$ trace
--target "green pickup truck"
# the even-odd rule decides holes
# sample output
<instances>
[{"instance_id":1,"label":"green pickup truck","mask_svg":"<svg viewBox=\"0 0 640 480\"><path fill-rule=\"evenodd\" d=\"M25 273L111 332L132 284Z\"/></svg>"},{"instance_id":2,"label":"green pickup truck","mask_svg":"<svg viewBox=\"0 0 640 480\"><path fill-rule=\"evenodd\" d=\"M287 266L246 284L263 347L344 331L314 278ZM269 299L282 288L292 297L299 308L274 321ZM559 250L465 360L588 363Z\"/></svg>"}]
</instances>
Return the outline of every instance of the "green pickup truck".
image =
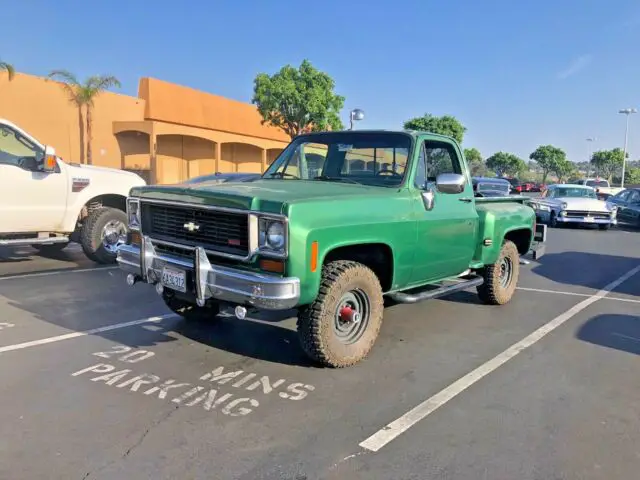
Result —
<instances>
[{"instance_id":1,"label":"green pickup truck","mask_svg":"<svg viewBox=\"0 0 640 480\"><path fill-rule=\"evenodd\" d=\"M133 187L127 200L129 228L128 242L120 247L117 258L130 286L140 282L153 284L170 310L188 319L214 319L222 307L233 307L237 318L244 319L249 310L297 310L299 336L304 350L315 361L334 368L356 364L370 352L382 324L385 295L391 302L412 303L475 287L480 299L487 304L503 305L512 298L518 281L520 256L532 251L535 257L543 254L547 227L536 224L535 213L524 196L475 198L468 168L460 146L451 138L430 133L409 131L341 131L305 134L294 138L260 178L247 182L179 184Z\"/></svg>"}]
</instances>

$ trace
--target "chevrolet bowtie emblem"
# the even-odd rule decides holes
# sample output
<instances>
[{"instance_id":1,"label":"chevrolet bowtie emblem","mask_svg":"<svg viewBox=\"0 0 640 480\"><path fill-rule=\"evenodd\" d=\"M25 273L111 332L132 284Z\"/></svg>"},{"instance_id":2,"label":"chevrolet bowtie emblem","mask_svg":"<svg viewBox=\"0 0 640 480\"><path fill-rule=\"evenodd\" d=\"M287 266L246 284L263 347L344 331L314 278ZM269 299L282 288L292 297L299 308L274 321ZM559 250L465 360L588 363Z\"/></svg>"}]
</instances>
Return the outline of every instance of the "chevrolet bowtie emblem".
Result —
<instances>
[{"instance_id":1,"label":"chevrolet bowtie emblem","mask_svg":"<svg viewBox=\"0 0 640 480\"><path fill-rule=\"evenodd\" d=\"M190 232L194 232L199 230L200 229L200 225L198 225L193 222L187 222L189 223L185 223L183 226L184 229Z\"/></svg>"}]
</instances>

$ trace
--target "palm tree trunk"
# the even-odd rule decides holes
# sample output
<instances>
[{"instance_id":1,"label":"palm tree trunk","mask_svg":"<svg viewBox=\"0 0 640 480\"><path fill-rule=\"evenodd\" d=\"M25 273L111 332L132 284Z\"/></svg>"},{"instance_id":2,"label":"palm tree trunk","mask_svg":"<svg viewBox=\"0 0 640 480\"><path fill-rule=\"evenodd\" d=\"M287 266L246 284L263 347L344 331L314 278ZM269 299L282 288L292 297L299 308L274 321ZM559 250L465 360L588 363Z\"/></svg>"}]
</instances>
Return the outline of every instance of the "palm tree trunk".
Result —
<instances>
[{"instance_id":1,"label":"palm tree trunk","mask_svg":"<svg viewBox=\"0 0 640 480\"><path fill-rule=\"evenodd\" d=\"M87 105L86 126L87 124L87 164L92 166L92 148L91 144L92 140L92 110L90 105Z\"/></svg>"},{"instance_id":2,"label":"palm tree trunk","mask_svg":"<svg viewBox=\"0 0 640 480\"><path fill-rule=\"evenodd\" d=\"M85 131L84 120L82 110L82 106L78 104L78 122L79 132L80 154L80 163L83 164L85 163Z\"/></svg>"}]
</instances>

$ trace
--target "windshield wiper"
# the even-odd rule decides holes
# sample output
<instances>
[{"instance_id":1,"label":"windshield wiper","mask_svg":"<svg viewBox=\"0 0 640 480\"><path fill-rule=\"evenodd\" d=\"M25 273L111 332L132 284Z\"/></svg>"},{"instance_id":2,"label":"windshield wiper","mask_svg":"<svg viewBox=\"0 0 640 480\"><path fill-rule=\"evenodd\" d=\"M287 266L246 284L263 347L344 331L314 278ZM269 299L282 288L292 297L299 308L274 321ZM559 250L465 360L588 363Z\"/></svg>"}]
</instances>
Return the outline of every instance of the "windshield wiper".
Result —
<instances>
[{"instance_id":1,"label":"windshield wiper","mask_svg":"<svg viewBox=\"0 0 640 480\"><path fill-rule=\"evenodd\" d=\"M320 175L322 176L318 176L314 177L314 180L331 181L335 181L346 182L361 185L361 183L349 178L342 177L338 177L325 175Z\"/></svg>"}]
</instances>

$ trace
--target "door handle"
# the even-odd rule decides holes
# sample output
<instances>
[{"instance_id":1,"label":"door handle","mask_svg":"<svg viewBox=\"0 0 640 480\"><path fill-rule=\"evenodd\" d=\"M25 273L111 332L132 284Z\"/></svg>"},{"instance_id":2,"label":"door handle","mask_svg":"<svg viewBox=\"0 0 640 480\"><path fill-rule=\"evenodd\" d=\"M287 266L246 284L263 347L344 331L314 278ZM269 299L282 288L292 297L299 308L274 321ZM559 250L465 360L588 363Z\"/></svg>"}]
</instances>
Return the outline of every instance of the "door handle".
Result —
<instances>
[{"instance_id":1,"label":"door handle","mask_svg":"<svg viewBox=\"0 0 640 480\"><path fill-rule=\"evenodd\" d=\"M463 198L459 198L459 201L468 203L472 202L473 199L469 197L461 197Z\"/></svg>"}]
</instances>

